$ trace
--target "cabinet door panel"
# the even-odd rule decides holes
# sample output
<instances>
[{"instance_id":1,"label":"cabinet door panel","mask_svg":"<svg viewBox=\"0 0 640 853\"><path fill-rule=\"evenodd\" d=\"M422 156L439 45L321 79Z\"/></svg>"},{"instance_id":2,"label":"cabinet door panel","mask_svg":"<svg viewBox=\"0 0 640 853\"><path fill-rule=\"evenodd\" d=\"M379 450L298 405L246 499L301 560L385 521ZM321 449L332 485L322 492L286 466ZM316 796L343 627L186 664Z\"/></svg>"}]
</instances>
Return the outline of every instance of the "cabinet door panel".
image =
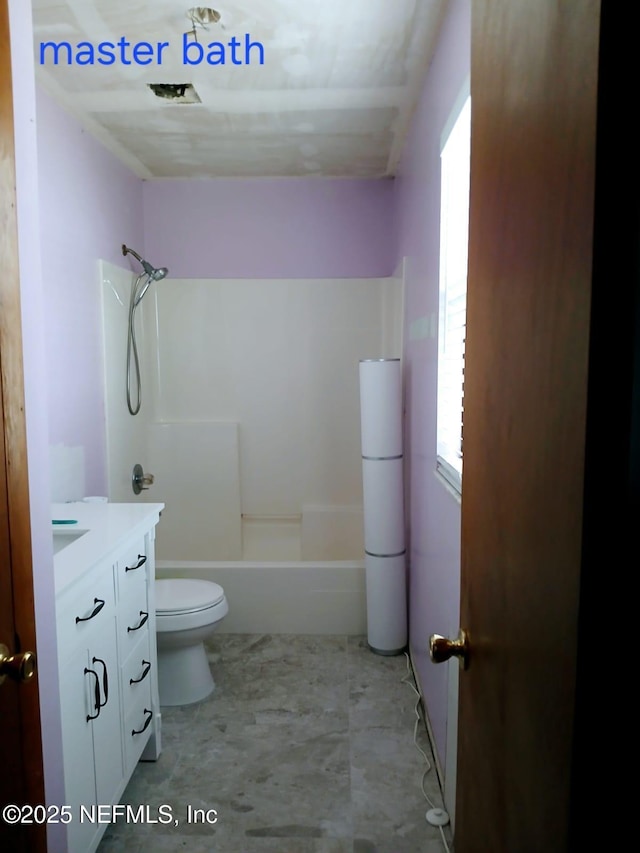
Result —
<instances>
[{"instance_id":1,"label":"cabinet door panel","mask_svg":"<svg viewBox=\"0 0 640 853\"><path fill-rule=\"evenodd\" d=\"M116 621L113 615L109 622L108 630L95 639L90 650L90 664L99 673L102 699L100 714L93 722L93 748L95 760L97 803L102 804L109 804L113 802L124 776L122 746L122 735L118 663L116 637Z\"/></svg>"},{"instance_id":2,"label":"cabinet door panel","mask_svg":"<svg viewBox=\"0 0 640 853\"><path fill-rule=\"evenodd\" d=\"M85 669L89 669L89 656L86 649L81 649L68 659L61 674L61 710L66 804L72 806L73 820L67 827L70 853L85 853L90 847L97 830L95 823L80 820L80 804L89 808L97 803L94 762L92 721L86 719L95 713L95 691L96 677Z\"/></svg>"}]
</instances>

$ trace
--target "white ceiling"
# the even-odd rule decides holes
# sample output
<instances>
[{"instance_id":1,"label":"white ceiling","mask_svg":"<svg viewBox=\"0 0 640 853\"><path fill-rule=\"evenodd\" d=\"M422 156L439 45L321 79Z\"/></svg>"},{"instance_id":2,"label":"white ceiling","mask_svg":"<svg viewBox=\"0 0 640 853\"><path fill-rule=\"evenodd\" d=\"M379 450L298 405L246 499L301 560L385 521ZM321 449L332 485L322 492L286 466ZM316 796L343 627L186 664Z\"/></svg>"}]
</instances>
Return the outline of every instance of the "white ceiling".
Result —
<instances>
[{"instance_id":1,"label":"white ceiling","mask_svg":"<svg viewBox=\"0 0 640 853\"><path fill-rule=\"evenodd\" d=\"M183 34L193 26L186 14L193 0L33 0L35 49L39 80L46 90L141 178L320 176L380 177L394 174L405 137L438 34L447 0L212 0L210 7L221 13L221 21L197 32L202 45L237 38L242 45L235 56L243 61L245 34L264 45L264 65L258 64L258 50L251 52L251 64L233 65L228 51L226 65L184 66L182 59ZM68 41L74 48L80 41L117 43L124 36L129 42L169 42L159 66L156 59L149 65L93 65L39 64L41 41ZM178 104L156 98L147 83L193 83L202 103Z\"/></svg>"}]
</instances>

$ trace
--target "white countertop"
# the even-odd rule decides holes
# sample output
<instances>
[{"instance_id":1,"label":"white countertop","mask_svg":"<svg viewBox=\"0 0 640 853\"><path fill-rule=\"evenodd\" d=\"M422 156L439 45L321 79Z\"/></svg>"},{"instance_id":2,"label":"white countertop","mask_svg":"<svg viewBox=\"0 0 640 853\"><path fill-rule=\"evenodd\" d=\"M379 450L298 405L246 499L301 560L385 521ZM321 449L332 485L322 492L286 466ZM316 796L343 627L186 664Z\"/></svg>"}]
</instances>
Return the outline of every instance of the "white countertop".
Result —
<instances>
[{"instance_id":1,"label":"white countertop","mask_svg":"<svg viewBox=\"0 0 640 853\"><path fill-rule=\"evenodd\" d=\"M52 532L70 535L74 532L87 531L86 533L68 544L54 555L55 593L59 594L71 583L98 562L106 558L119 547L128 536L141 535L152 526L158 522L164 503L108 503L96 502L86 503L81 501L51 505L51 518L58 520L76 520L77 524L50 525Z\"/></svg>"}]
</instances>

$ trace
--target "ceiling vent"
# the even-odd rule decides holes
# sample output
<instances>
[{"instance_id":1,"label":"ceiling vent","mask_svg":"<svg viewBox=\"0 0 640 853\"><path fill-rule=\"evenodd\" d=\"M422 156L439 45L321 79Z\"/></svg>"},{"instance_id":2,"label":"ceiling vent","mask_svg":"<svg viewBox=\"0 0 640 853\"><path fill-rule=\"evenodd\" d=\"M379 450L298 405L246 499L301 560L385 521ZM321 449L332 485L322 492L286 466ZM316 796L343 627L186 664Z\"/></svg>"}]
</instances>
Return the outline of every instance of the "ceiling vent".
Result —
<instances>
[{"instance_id":1,"label":"ceiling vent","mask_svg":"<svg viewBox=\"0 0 640 853\"><path fill-rule=\"evenodd\" d=\"M187 35L191 35L198 42L197 29L208 30L212 24L219 24L224 31L225 27L221 22L221 13L216 10L209 7L198 7L191 7L186 14L192 24L192 29L188 31Z\"/></svg>"},{"instance_id":2,"label":"ceiling vent","mask_svg":"<svg viewBox=\"0 0 640 853\"><path fill-rule=\"evenodd\" d=\"M221 15L218 11L208 7L192 7L187 11L187 15L195 26L199 26L206 28L208 25L217 23L221 20Z\"/></svg>"},{"instance_id":3,"label":"ceiling vent","mask_svg":"<svg viewBox=\"0 0 640 853\"><path fill-rule=\"evenodd\" d=\"M158 84L148 84L148 86L158 98L178 104L188 104L201 103L201 100L193 85L189 83L174 84L160 83Z\"/></svg>"}]
</instances>

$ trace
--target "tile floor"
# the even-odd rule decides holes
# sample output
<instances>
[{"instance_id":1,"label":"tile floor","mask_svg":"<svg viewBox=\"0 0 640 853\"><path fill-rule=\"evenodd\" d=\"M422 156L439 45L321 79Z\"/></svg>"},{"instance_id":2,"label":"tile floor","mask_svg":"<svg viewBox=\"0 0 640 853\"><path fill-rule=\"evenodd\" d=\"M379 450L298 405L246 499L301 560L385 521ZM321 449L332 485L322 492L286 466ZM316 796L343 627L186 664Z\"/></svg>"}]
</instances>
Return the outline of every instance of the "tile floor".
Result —
<instances>
[{"instance_id":1,"label":"tile floor","mask_svg":"<svg viewBox=\"0 0 640 853\"><path fill-rule=\"evenodd\" d=\"M369 652L364 638L339 636L261 635L216 634L209 647L211 666L217 686L213 696L196 705L163 709L163 752L157 763L139 763L121 802L149 806L154 817L160 805L170 806L179 827L156 824L114 824L108 828L98 853L185 851L192 853L437 853L444 853L440 831L425 822L426 802L420 788L426 762L414 744L416 693L402 679L408 677L406 656L382 657ZM188 808L217 811L217 823L187 822ZM425 788L432 801L442 806L435 768L425 778ZM422 720L416 739L429 757L430 749Z\"/></svg>"}]
</instances>

